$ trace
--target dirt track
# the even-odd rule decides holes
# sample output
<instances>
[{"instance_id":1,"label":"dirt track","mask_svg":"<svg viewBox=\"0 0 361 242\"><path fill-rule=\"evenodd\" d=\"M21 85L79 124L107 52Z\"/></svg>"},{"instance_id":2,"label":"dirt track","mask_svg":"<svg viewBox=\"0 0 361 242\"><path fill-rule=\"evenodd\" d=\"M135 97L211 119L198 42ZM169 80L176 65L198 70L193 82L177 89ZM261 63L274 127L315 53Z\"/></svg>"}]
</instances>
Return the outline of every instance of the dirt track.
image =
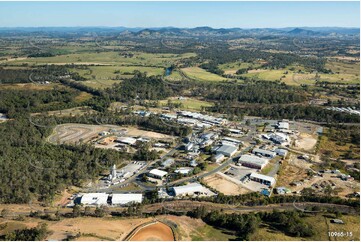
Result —
<instances>
[{"instance_id":1,"label":"dirt track","mask_svg":"<svg viewBox=\"0 0 361 242\"><path fill-rule=\"evenodd\" d=\"M160 222L157 222L157 223L149 225L143 228L142 228L137 232L135 234L130 240L131 241L174 241L174 238L173 233L171 228L165 224Z\"/></svg>"}]
</instances>

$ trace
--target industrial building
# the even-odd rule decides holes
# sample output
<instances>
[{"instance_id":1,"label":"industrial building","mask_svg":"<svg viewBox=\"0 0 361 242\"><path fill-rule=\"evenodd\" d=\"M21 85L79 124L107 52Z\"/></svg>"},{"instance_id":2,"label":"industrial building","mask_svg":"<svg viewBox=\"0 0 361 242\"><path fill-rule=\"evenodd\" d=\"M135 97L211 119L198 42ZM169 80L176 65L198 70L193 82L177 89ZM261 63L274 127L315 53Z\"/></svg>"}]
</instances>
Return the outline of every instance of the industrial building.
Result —
<instances>
[{"instance_id":1,"label":"industrial building","mask_svg":"<svg viewBox=\"0 0 361 242\"><path fill-rule=\"evenodd\" d=\"M280 156L285 157L287 156L288 152L286 149L282 149L278 148L276 149L275 150L276 154Z\"/></svg>"},{"instance_id":2,"label":"industrial building","mask_svg":"<svg viewBox=\"0 0 361 242\"><path fill-rule=\"evenodd\" d=\"M187 175L193 171L193 168L185 167L181 167L177 169L173 172L178 173L183 175Z\"/></svg>"},{"instance_id":3,"label":"industrial building","mask_svg":"<svg viewBox=\"0 0 361 242\"><path fill-rule=\"evenodd\" d=\"M278 123L277 127L278 129L282 129L289 130L289 123L284 121L282 121Z\"/></svg>"},{"instance_id":4,"label":"industrial building","mask_svg":"<svg viewBox=\"0 0 361 242\"><path fill-rule=\"evenodd\" d=\"M258 157L258 156L246 154L240 157L238 161L241 165L252 168L259 169L261 170L262 169L268 164L268 159Z\"/></svg>"},{"instance_id":5,"label":"industrial building","mask_svg":"<svg viewBox=\"0 0 361 242\"><path fill-rule=\"evenodd\" d=\"M129 194L113 194L111 197L111 204L114 205L125 205L133 203L141 203L143 199L143 195L140 193L135 194L131 193Z\"/></svg>"},{"instance_id":6,"label":"industrial building","mask_svg":"<svg viewBox=\"0 0 361 242\"><path fill-rule=\"evenodd\" d=\"M282 144L287 143L289 142L289 138L288 135L287 135L283 133L275 132L277 133L273 133L269 135L269 139L278 144Z\"/></svg>"},{"instance_id":7,"label":"industrial building","mask_svg":"<svg viewBox=\"0 0 361 242\"><path fill-rule=\"evenodd\" d=\"M137 141L135 138L129 137L118 137L116 141L119 143L121 143L129 145L135 145Z\"/></svg>"},{"instance_id":8,"label":"industrial building","mask_svg":"<svg viewBox=\"0 0 361 242\"><path fill-rule=\"evenodd\" d=\"M276 156L277 155L276 152L264 149L258 148L254 148L252 152L254 154L263 156L268 158L272 158Z\"/></svg>"},{"instance_id":9,"label":"industrial building","mask_svg":"<svg viewBox=\"0 0 361 242\"><path fill-rule=\"evenodd\" d=\"M213 158L213 160L212 158L213 162L220 163L223 159L224 161L225 156L223 154L219 153L220 154L216 154Z\"/></svg>"},{"instance_id":10,"label":"industrial building","mask_svg":"<svg viewBox=\"0 0 361 242\"><path fill-rule=\"evenodd\" d=\"M238 151L238 147L230 145L224 145L220 146L216 151L216 154L222 154L227 157L231 157L232 156Z\"/></svg>"},{"instance_id":11,"label":"industrial building","mask_svg":"<svg viewBox=\"0 0 361 242\"><path fill-rule=\"evenodd\" d=\"M104 193L86 193L82 195L80 200L80 204L87 205L98 206L105 205L109 204L107 203L108 199L108 194Z\"/></svg>"},{"instance_id":12,"label":"industrial building","mask_svg":"<svg viewBox=\"0 0 361 242\"><path fill-rule=\"evenodd\" d=\"M163 177L165 177L168 173L164 171L157 169L151 169L153 170L149 171L148 176L158 179L163 179Z\"/></svg>"},{"instance_id":13,"label":"industrial building","mask_svg":"<svg viewBox=\"0 0 361 242\"><path fill-rule=\"evenodd\" d=\"M256 173L251 173L250 178L250 180L258 182L264 184L268 186L273 186L275 184L276 180L272 177Z\"/></svg>"},{"instance_id":14,"label":"industrial building","mask_svg":"<svg viewBox=\"0 0 361 242\"><path fill-rule=\"evenodd\" d=\"M206 193L207 191L201 184L197 183L191 183L183 186L173 187L172 189L174 193L175 196L186 196L201 195Z\"/></svg>"}]
</instances>

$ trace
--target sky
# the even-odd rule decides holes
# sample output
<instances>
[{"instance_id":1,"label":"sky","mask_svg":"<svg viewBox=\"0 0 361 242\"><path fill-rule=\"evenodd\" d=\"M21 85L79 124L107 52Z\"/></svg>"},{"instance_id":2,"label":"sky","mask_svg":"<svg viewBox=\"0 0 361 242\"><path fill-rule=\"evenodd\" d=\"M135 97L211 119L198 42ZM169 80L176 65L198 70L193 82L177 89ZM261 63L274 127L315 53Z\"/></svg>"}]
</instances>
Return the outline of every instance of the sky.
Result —
<instances>
[{"instance_id":1,"label":"sky","mask_svg":"<svg viewBox=\"0 0 361 242\"><path fill-rule=\"evenodd\" d=\"M353 2L0 2L0 27L49 27L104 26L114 27L118 26L133 27L187 27L208 26L216 28L228 28L232 27L249 28L262 28L267 27L271 28L286 27L360 27L360 4L357 0Z\"/></svg>"}]
</instances>

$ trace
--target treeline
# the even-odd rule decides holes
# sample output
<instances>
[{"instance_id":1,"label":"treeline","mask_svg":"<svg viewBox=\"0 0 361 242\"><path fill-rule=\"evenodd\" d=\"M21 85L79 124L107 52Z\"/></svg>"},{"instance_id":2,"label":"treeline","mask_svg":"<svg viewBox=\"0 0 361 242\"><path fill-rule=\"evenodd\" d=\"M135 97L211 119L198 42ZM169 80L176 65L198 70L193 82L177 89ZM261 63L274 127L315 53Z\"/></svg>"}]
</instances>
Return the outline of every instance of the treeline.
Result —
<instances>
[{"instance_id":1,"label":"treeline","mask_svg":"<svg viewBox=\"0 0 361 242\"><path fill-rule=\"evenodd\" d=\"M256 82L250 82L243 85L227 84L210 85L208 88L203 90L203 96L210 100L239 102L254 103L272 104L277 103L297 103L302 102L306 100L306 93L301 89L288 86L287 85L274 82L258 81Z\"/></svg>"},{"instance_id":2,"label":"treeline","mask_svg":"<svg viewBox=\"0 0 361 242\"><path fill-rule=\"evenodd\" d=\"M360 201L359 199L355 200L356 199L343 199L339 197L328 196L300 195L302 196L297 195L287 196L274 196L268 197L263 195L259 193L250 193L248 194L231 196L222 194L218 194L216 197L201 197L195 198L192 200L201 201L205 201L224 204L230 204L250 206L259 206L263 205L284 203L303 202L326 203L344 205L352 207L359 210Z\"/></svg>"},{"instance_id":3,"label":"treeline","mask_svg":"<svg viewBox=\"0 0 361 242\"><path fill-rule=\"evenodd\" d=\"M129 159L129 155L115 150L97 149L91 146L85 145L69 146L71 145L54 145L44 142L45 137L47 137L52 130L48 128L35 126L29 122L28 118L25 117L19 118L0 124L0 203L26 203L35 197L44 202L50 202L54 197L56 193L71 185L81 186L83 182L97 177L102 171L107 170L113 163L121 165L124 160Z\"/></svg>"},{"instance_id":4,"label":"treeline","mask_svg":"<svg viewBox=\"0 0 361 242\"><path fill-rule=\"evenodd\" d=\"M215 44L213 47L200 49L196 51L198 56L193 58L195 63L199 63L206 62L201 67L213 73L218 74L223 74L222 70L218 69L218 65L230 62L241 60L244 62L253 62L261 60L266 61L262 66L264 68L281 69L293 64L301 65L310 70L316 70L320 72L326 71L324 67L326 61L320 58L312 57L302 57L295 54L273 53L266 52L260 51L254 51L243 49L230 49L228 45L224 44Z\"/></svg>"},{"instance_id":5,"label":"treeline","mask_svg":"<svg viewBox=\"0 0 361 242\"><path fill-rule=\"evenodd\" d=\"M250 105L234 104L226 103L224 104L216 103L216 105L212 107L207 107L206 110L212 112L217 112L226 114L231 115L239 115L243 116L247 115L252 116L257 116L271 118L275 119L308 120L319 122L323 122L331 124L346 123L359 123L360 119L358 115L339 112L334 111L325 109L324 107L307 105Z\"/></svg>"},{"instance_id":6,"label":"treeline","mask_svg":"<svg viewBox=\"0 0 361 242\"><path fill-rule=\"evenodd\" d=\"M24 112L36 112L51 111L55 110L64 109L76 106L80 104L74 102L74 98L80 94L80 92L76 90L64 87L55 87L50 90L27 90L5 89L0 90L0 112L6 113L10 118L13 118Z\"/></svg>"},{"instance_id":7,"label":"treeline","mask_svg":"<svg viewBox=\"0 0 361 242\"><path fill-rule=\"evenodd\" d=\"M204 207L200 207L187 213L188 216L201 219L206 223L212 226L232 231L237 236L237 240L249 240L249 236L256 231L260 227L261 223L270 225L280 231L290 236L297 237L303 237L305 238L310 237L316 233L313 227L302 219L306 215L296 211L286 211L282 212L278 211L274 211L270 213L262 212L258 213L240 214L232 213L234 214L228 214L217 210L208 212Z\"/></svg>"},{"instance_id":8,"label":"treeline","mask_svg":"<svg viewBox=\"0 0 361 242\"><path fill-rule=\"evenodd\" d=\"M0 239L7 241L44 241L49 234L51 233L48 229L47 224L44 223L37 226L37 227L21 229L17 229L12 232L9 232L2 236L0 236Z\"/></svg>"},{"instance_id":9,"label":"treeline","mask_svg":"<svg viewBox=\"0 0 361 242\"><path fill-rule=\"evenodd\" d=\"M173 91L170 86L165 84L160 77L153 76L147 77L145 73L136 72L133 78L125 80L121 83L112 85L112 88L108 88L104 91L112 98L118 101L126 101L138 99L143 100L145 99L150 100L155 100L164 99L172 95Z\"/></svg>"}]
</instances>

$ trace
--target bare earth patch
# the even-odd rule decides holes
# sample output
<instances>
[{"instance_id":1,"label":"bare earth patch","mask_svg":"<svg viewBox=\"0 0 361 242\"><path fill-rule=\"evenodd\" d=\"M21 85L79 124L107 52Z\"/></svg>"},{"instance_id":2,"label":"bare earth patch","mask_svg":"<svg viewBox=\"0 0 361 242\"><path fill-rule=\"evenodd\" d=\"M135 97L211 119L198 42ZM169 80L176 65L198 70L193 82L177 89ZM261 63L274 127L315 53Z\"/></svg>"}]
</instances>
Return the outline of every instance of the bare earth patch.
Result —
<instances>
[{"instance_id":1,"label":"bare earth patch","mask_svg":"<svg viewBox=\"0 0 361 242\"><path fill-rule=\"evenodd\" d=\"M202 180L209 186L226 195L236 195L248 193L250 191L236 184L231 181L224 178L217 174L212 175L205 178Z\"/></svg>"}]
</instances>

